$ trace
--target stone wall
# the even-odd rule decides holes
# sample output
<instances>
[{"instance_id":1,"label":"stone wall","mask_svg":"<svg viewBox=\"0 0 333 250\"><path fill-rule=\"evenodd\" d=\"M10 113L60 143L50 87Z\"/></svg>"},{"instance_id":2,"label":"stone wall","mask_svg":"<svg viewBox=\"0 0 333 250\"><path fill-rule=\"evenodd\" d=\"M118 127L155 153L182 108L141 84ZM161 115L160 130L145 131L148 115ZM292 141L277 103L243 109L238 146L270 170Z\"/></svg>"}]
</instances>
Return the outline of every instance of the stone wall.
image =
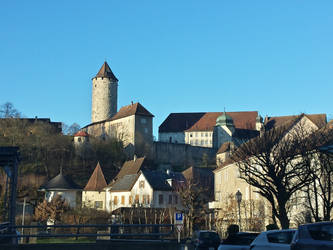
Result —
<instances>
[{"instance_id":1,"label":"stone wall","mask_svg":"<svg viewBox=\"0 0 333 250\"><path fill-rule=\"evenodd\" d=\"M184 167L193 166L200 166L203 162L203 158L207 158L209 164L215 164L216 149L203 147L199 147L193 146L186 144L178 144L162 142L154 142L153 147L153 157L155 164L159 165L168 164L176 166L186 166Z\"/></svg>"},{"instance_id":2,"label":"stone wall","mask_svg":"<svg viewBox=\"0 0 333 250\"><path fill-rule=\"evenodd\" d=\"M108 78L102 78L98 77L93 79L92 86L92 120L91 118L92 123L100 121L105 120L112 117L117 111L117 89L118 83L112 81Z\"/></svg>"}]
</instances>

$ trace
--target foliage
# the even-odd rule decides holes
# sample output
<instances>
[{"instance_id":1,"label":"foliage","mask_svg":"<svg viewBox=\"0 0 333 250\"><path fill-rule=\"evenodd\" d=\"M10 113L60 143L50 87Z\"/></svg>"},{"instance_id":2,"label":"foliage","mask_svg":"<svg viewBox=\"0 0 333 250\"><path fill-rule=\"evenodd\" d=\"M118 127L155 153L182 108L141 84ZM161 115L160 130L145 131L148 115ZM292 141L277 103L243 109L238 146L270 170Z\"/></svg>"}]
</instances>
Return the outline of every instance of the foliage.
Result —
<instances>
[{"instance_id":1,"label":"foliage","mask_svg":"<svg viewBox=\"0 0 333 250\"><path fill-rule=\"evenodd\" d=\"M45 199L43 202L39 203L35 210L35 220L39 221L40 222L45 223L48 221L54 222L55 224L62 221L62 217L65 212L69 210L69 206L67 203L61 196L57 195L50 201L52 202L47 202Z\"/></svg>"}]
</instances>

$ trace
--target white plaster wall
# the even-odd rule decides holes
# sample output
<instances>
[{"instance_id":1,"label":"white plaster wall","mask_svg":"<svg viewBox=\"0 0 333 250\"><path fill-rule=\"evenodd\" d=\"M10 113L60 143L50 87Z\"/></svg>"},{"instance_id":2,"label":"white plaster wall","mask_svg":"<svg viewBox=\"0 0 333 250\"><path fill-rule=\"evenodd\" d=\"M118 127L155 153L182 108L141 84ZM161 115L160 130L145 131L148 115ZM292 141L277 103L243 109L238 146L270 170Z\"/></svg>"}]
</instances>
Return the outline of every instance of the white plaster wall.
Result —
<instances>
[{"instance_id":1,"label":"white plaster wall","mask_svg":"<svg viewBox=\"0 0 333 250\"><path fill-rule=\"evenodd\" d=\"M123 141L125 147L129 144L130 144L134 145L135 141L135 115L131 115L133 116L130 116L112 121L106 123L106 130L109 136L113 137L115 136L119 139Z\"/></svg>"},{"instance_id":2,"label":"white plaster wall","mask_svg":"<svg viewBox=\"0 0 333 250\"><path fill-rule=\"evenodd\" d=\"M59 195L65 200L66 200L71 208L75 208L77 204L76 205L77 197L77 191L47 191L45 194L45 199L49 202L51 202L52 199L58 195Z\"/></svg>"},{"instance_id":3,"label":"white plaster wall","mask_svg":"<svg viewBox=\"0 0 333 250\"><path fill-rule=\"evenodd\" d=\"M213 131L186 131L185 134L185 143L188 144L195 146L208 147L210 148L213 147Z\"/></svg>"},{"instance_id":4,"label":"white plaster wall","mask_svg":"<svg viewBox=\"0 0 333 250\"><path fill-rule=\"evenodd\" d=\"M131 196L131 192L130 191L116 192L112 192L108 191L109 195L107 197L106 203L107 211L110 212L118 208L123 207L130 207L133 205L129 203L129 197ZM124 196L125 198L125 203L123 204L121 204L121 197ZM117 197L118 203L116 204L114 203L115 197L116 195Z\"/></svg>"},{"instance_id":5,"label":"white plaster wall","mask_svg":"<svg viewBox=\"0 0 333 250\"><path fill-rule=\"evenodd\" d=\"M92 123L100 121L105 120L113 116L117 111L117 86L118 86L117 82L112 82L110 78L105 78L95 77L92 81Z\"/></svg>"},{"instance_id":6,"label":"white plaster wall","mask_svg":"<svg viewBox=\"0 0 333 250\"><path fill-rule=\"evenodd\" d=\"M103 204L102 208L98 208L101 210L106 210L105 201L106 203L106 192L104 191L99 192L97 191L83 191L82 194L82 206L85 206L91 208L95 208L95 201L102 201L103 203Z\"/></svg>"},{"instance_id":7,"label":"white plaster wall","mask_svg":"<svg viewBox=\"0 0 333 250\"><path fill-rule=\"evenodd\" d=\"M143 174L141 174L135 183L131 191L131 195L133 196L133 201L135 201L135 196L138 195L139 197L139 204L141 204L146 207L150 207L153 197L153 190L146 179ZM149 204L143 204L143 195L149 196ZM144 183L144 188L140 188L139 186L141 181L145 182Z\"/></svg>"}]
</instances>

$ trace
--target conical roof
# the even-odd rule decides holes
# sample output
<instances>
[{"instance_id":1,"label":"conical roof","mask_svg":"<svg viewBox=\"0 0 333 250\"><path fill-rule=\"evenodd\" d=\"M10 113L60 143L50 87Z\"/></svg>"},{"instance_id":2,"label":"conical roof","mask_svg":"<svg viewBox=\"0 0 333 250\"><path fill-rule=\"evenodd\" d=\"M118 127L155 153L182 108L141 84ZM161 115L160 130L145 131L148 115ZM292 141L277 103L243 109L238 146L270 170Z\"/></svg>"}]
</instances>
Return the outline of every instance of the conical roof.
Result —
<instances>
[{"instance_id":1,"label":"conical roof","mask_svg":"<svg viewBox=\"0 0 333 250\"><path fill-rule=\"evenodd\" d=\"M102 77L109 78L115 81L119 81L118 80L113 73L106 61L105 61L99 71L95 77L97 78L98 77Z\"/></svg>"},{"instance_id":2,"label":"conical roof","mask_svg":"<svg viewBox=\"0 0 333 250\"><path fill-rule=\"evenodd\" d=\"M102 191L104 187L108 186L107 185L104 175L100 166L99 161L94 171L84 189L84 191Z\"/></svg>"},{"instance_id":3,"label":"conical roof","mask_svg":"<svg viewBox=\"0 0 333 250\"><path fill-rule=\"evenodd\" d=\"M67 176L63 176L62 171L60 173L43 186L41 186L41 189L50 190L76 190L81 189L72 179Z\"/></svg>"}]
</instances>

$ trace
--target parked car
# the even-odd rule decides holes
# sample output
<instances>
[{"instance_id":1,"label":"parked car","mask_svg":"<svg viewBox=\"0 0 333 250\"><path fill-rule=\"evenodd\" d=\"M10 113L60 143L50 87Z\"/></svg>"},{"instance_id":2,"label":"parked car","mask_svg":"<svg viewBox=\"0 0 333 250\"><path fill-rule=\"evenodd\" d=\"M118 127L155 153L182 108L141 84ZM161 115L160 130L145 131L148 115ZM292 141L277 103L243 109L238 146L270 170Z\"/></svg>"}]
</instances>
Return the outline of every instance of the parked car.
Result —
<instances>
[{"instance_id":1,"label":"parked car","mask_svg":"<svg viewBox=\"0 0 333 250\"><path fill-rule=\"evenodd\" d=\"M296 231L296 229L285 229L283 230L272 230L263 232L252 242L250 246L250 250L270 250L274 249L275 250L290 249L290 245L292 241L294 235Z\"/></svg>"},{"instance_id":2,"label":"parked car","mask_svg":"<svg viewBox=\"0 0 333 250\"><path fill-rule=\"evenodd\" d=\"M320 222L316 223L301 225L294 236L291 245L291 249L294 250L310 250L308 249L314 250L318 249L323 250L333 249L333 222Z\"/></svg>"},{"instance_id":3,"label":"parked car","mask_svg":"<svg viewBox=\"0 0 333 250\"><path fill-rule=\"evenodd\" d=\"M217 232L208 230L198 230L200 231L196 231L192 234L191 243L194 247L197 250L197 249L208 250L217 250L219 245L221 241L219 236Z\"/></svg>"},{"instance_id":4,"label":"parked car","mask_svg":"<svg viewBox=\"0 0 333 250\"><path fill-rule=\"evenodd\" d=\"M251 242L259 235L259 233L249 232L238 232L238 233L230 235L224 240L221 243L218 249L219 250L249 250Z\"/></svg>"}]
</instances>

